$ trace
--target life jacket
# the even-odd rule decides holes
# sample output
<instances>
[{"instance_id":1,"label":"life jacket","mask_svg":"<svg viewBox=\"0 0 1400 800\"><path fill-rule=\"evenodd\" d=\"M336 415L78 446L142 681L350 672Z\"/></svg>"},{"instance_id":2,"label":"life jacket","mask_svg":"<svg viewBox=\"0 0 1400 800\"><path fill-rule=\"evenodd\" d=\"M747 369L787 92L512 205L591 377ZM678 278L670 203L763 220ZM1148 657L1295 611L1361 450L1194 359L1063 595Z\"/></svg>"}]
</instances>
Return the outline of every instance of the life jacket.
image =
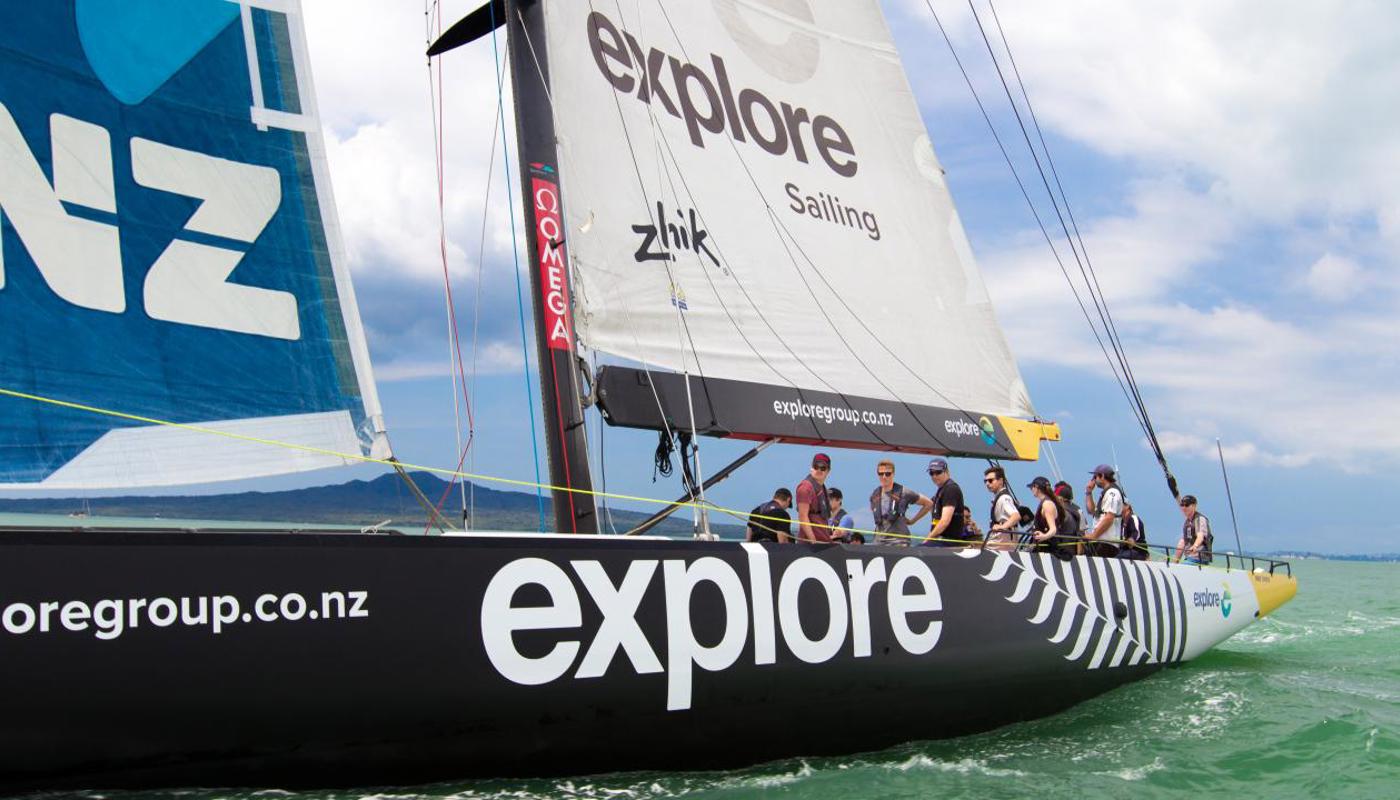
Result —
<instances>
[{"instance_id":1,"label":"life jacket","mask_svg":"<svg viewBox=\"0 0 1400 800\"><path fill-rule=\"evenodd\" d=\"M791 524L778 522L766 518L788 516L787 511L780 506L776 500L771 500L757 506L751 511L748 526L753 532L752 541L778 541L778 531L791 537Z\"/></svg>"},{"instance_id":2,"label":"life jacket","mask_svg":"<svg viewBox=\"0 0 1400 800\"><path fill-rule=\"evenodd\" d=\"M988 531L997 524L996 513L998 503L1003 496L1008 497L1012 497L1013 505L1015 505L1013 496L1009 489L1004 488L996 493L992 502L989 520Z\"/></svg>"},{"instance_id":3,"label":"life jacket","mask_svg":"<svg viewBox=\"0 0 1400 800\"><path fill-rule=\"evenodd\" d=\"M964 521L964 515L965 507L964 503L958 503L953 510L954 517L940 539L966 540L974 537L967 530ZM951 493L950 487L955 487L961 495L961 487L950 478L937 491L934 498L934 514L940 514L944 505L945 493ZM939 518L935 517L932 521L930 530L937 526Z\"/></svg>"},{"instance_id":4,"label":"life jacket","mask_svg":"<svg viewBox=\"0 0 1400 800\"><path fill-rule=\"evenodd\" d=\"M808 512L810 516L818 518L821 523L826 524L830 523L830 503L826 487L808 475L799 481L798 488L803 483L810 483L814 489L812 502L810 503ZM833 531L828 527L815 527L811 530L818 541L829 541L832 537ZM802 521L799 514L796 519L798 525L797 529L800 535ZM796 504L796 498L800 493L794 492L794 507Z\"/></svg>"},{"instance_id":5,"label":"life jacket","mask_svg":"<svg viewBox=\"0 0 1400 800\"><path fill-rule=\"evenodd\" d=\"M1122 528L1123 538L1125 541L1134 542L1139 546L1145 548L1148 544L1145 531L1145 524L1138 515L1134 514L1135 522L1130 523L1128 516L1126 514L1122 520Z\"/></svg>"},{"instance_id":6,"label":"life jacket","mask_svg":"<svg viewBox=\"0 0 1400 800\"><path fill-rule=\"evenodd\" d=\"M1061 530L1060 534L1070 535L1076 537L1082 537L1085 529L1082 513L1082 509L1072 501L1066 500L1063 508L1068 519L1067 524L1068 530ZM1057 502L1057 506L1061 505Z\"/></svg>"},{"instance_id":7,"label":"life jacket","mask_svg":"<svg viewBox=\"0 0 1400 800\"><path fill-rule=\"evenodd\" d=\"M1049 541L1037 544L1037 549L1050 550L1063 550L1068 554L1072 554L1075 547L1074 539L1065 537L1075 537L1079 536L1079 531L1071 527L1074 519L1068 507L1068 502L1062 503L1058 500L1051 498L1056 510L1056 535ZM1038 531L1043 533L1049 531L1049 524L1043 513L1043 501L1039 501L1036 509L1033 527Z\"/></svg>"},{"instance_id":8,"label":"life jacket","mask_svg":"<svg viewBox=\"0 0 1400 800\"><path fill-rule=\"evenodd\" d=\"M890 530L893 523L903 519L910 504L905 498L905 489L897 482L892 482L889 494L893 501L887 511L882 510L881 497L883 493L882 489L877 487L870 497L870 506L876 529L883 531Z\"/></svg>"},{"instance_id":9,"label":"life jacket","mask_svg":"<svg viewBox=\"0 0 1400 800\"><path fill-rule=\"evenodd\" d=\"M1196 535L1196 518L1203 518L1206 522L1206 533L1202 541L1202 550L1195 555L1196 560L1203 564L1209 564L1213 558L1213 531L1208 518L1197 510L1183 525L1183 540L1188 547L1195 543Z\"/></svg>"}]
</instances>

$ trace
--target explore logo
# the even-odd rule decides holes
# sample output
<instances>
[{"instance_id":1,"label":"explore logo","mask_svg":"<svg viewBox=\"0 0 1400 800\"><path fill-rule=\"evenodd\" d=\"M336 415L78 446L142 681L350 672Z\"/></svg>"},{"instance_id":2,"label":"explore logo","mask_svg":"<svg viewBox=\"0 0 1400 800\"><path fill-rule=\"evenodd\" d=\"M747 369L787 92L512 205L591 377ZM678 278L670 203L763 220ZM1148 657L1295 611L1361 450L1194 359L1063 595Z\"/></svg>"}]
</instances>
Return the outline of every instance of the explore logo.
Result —
<instances>
[{"instance_id":1,"label":"explore logo","mask_svg":"<svg viewBox=\"0 0 1400 800\"><path fill-rule=\"evenodd\" d=\"M996 437L994 425L988 417L982 416L975 424L968 419L944 420L944 431L958 437L979 437L983 443L990 446L996 444Z\"/></svg>"},{"instance_id":2,"label":"explore logo","mask_svg":"<svg viewBox=\"0 0 1400 800\"><path fill-rule=\"evenodd\" d=\"M996 444L996 437L994 425L986 415L979 418L979 426L983 443L990 446Z\"/></svg>"},{"instance_id":3,"label":"explore logo","mask_svg":"<svg viewBox=\"0 0 1400 800\"><path fill-rule=\"evenodd\" d=\"M1192 596L1192 604L1197 608L1203 609L1212 608L1219 608L1223 618L1228 618L1232 609L1232 597L1227 584L1222 584L1223 592L1201 591L1194 592Z\"/></svg>"}]
</instances>

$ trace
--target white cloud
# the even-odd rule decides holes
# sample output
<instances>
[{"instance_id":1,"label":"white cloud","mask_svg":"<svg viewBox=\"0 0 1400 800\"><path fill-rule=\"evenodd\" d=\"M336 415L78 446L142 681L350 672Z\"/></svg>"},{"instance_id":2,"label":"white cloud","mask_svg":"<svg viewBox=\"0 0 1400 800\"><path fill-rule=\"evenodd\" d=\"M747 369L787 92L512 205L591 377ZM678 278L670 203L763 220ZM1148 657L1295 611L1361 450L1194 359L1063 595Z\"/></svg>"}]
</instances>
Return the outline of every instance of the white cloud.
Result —
<instances>
[{"instance_id":1,"label":"white cloud","mask_svg":"<svg viewBox=\"0 0 1400 800\"><path fill-rule=\"evenodd\" d=\"M1218 460L1222 451L1227 465L1238 466L1264 465L1268 466L1301 467L1313 462L1314 457L1307 454L1280 454L1267 451L1250 441L1220 442L1218 452L1216 440L1173 431L1163 431L1158 434L1159 443L1167 454L1179 454L1207 460ZM1143 439L1142 446L1147 448L1147 442Z\"/></svg>"},{"instance_id":2,"label":"white cloud","mask_svg":"<svg viewBox=\"0 0 1400 800\"><path fill-rule=\"evenodd\" d=\"M436 102L424 54L427 44L423 10L381 0L309 0L305 5L307 31L339 211L355 276L385 274L422 282L441 279L434 109ZM497 92L492 78L496 65L488 42L451 52L438 60L443 79L439 124L443 133L444 217L448 243L448 266L458 279L476 270L483 211L488 212L487 253L508 258L511 211L505 201L497 112ZM442 22L445 27L477 6L472 0L443 3ZM495 184L489 208L484 205L488 170ZM515 144L508 112L509 144ZM512 102L507 92L505 108Z\"/></svg>"},{"instance_id":3,"label":"white cloud","mask_svg":"<svg viewBox=\"0 0 1400 800\"><path fill-rule=\"evenodd\" d=\"M1400 9L1363 4L1273 4L1265 16L1250 4L1230 2L1126 4L1008 2L997 6L1043 128L1129 174L1124 207L1079 220L1133 367L1169 449L1190 457L1215 458L1213 435L1221 436L1233 461L1283 467L1325 462L1346 468L1385 469L1400 465L1400 435L1381 423L1400 408L1400 274L1393 254L1400 241L1400 196L1389 177L1400 172L1400 109L1385 98L1400 81L1400 58L1392 43ZM998 312L1021 359L1107 373L1107 366L1039 233L1024 232L978 250ZM936 6L987 103L1006 105L971 15L963 3L938 2ZM930 109L971 103L942 88L920 96ZM911 18L933 25L922 0L903 6ZM1079 277L1066 245L1056 240L1073 276ZM930 43L943 47L935 28Z\"/></svg>"},{"instance_id":4,"label":"white cloud","mask_svg":"<svg viewBox=\"0 0 1400 800\"><path fill-rule=\"evenodd\" d=\"M1355 296L1365 288L1365 280L1361 269L1353 260L1327 252L1311 265L1303 277L1302 284L1310 295L1321 300L1337 303L1343 302Z\"/></svg>"}]
</instances>

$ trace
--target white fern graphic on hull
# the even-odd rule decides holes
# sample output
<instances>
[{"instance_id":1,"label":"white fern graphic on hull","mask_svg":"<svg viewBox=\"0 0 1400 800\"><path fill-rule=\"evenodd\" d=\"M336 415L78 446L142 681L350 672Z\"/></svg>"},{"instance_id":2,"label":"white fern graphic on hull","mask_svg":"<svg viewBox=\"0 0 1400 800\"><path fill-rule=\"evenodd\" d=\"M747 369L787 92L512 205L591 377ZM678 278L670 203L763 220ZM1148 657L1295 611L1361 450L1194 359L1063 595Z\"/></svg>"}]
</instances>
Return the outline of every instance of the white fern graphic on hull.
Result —
<instances>
[{"instance_id":1,"label":"white fern graphic on hull","mask_svg":"<svg viewBox=\"0 0 1400 800\"><path fill-rule=\"evenodd\" d=\"M1062 560L1047 554L970 549L959 552L962 557L989 562L983 579L1011 588L1006 600L1035 611L1027 618L1030 623L1048 628L1047 640L1056 645L1069 643L1068 661L1086 660L1089 669L1180 661L1186 638L1185 595L1178 580L1162 563L1083 557Z\"/></svg>"}]
</instances>

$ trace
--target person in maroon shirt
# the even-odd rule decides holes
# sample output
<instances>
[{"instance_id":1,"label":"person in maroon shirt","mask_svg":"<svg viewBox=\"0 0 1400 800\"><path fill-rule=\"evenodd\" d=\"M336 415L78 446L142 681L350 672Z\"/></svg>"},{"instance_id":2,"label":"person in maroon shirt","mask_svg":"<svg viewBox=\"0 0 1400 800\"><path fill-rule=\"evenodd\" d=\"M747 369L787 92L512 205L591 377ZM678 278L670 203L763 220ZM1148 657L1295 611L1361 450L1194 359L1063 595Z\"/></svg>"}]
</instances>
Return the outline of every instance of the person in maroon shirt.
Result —
<instances>
[{"instance_id":1,"label":"person in maroon shirt","mask_svg":"<svg viewBox=\"0 0 1400 800\"><path fill-rule=\"evenodd\" d=\"M831 468L831 459L826 453L818 453L813 457L809 475L800 481L796 487L795 498L798 526L798 540L808 542L831 542L831 531L828 525L830 514L830 504L828 495L824 485Z\"/></svg>"}]
</instances>

